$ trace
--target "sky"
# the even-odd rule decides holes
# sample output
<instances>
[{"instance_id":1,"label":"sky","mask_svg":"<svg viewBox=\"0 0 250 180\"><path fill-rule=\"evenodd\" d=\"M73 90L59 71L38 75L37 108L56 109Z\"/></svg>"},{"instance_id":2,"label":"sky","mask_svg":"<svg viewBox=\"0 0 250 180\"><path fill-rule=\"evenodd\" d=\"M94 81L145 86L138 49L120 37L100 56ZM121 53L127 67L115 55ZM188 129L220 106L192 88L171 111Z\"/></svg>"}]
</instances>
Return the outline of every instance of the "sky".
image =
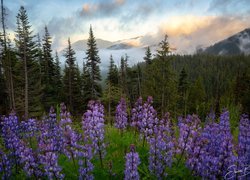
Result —
<instances>
[{"instance_id":1,"label":"sky","mask_svg":"<svg viewBox=\"0 0 250 180\"><path fill-rule=\"evenodd\" d=\"M72 43L82 39L87 39L90 25L92 25L95 37L106 40L114 41L142 36L137 45L151 45L160 42L166 33L169 37L170 46L177 49L177 52L181 54L193 53L197 48L211 45L250 26L250 0L4 0L7 14L7 24L10 37L13 38L16 25L16 16L21 5L24 6L27 11L29 19L34 33L38 33L43 37L45 24L53 38L52 49L60 51L66 47L68 38L70 36Z\"/></svg>"}]
</instances>

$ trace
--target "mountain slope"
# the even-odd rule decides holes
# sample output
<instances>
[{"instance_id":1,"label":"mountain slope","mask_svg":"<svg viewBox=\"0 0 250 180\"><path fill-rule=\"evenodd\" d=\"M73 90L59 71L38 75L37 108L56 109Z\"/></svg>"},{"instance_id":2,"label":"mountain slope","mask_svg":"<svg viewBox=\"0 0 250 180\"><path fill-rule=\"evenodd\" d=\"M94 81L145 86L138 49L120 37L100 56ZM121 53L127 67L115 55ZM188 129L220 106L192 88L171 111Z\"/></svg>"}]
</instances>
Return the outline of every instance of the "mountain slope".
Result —
<instances>
[{"instance_id":1,"label":"mountain slope","mask_svg":"<svg viewBox=\"0 0 250 180\"><path fill-rule=\"evenodd\" d=\"M229 55L246 54L250 54L250 28L248 28L232 36L213 45L203 50L203 53L209 54L220 55Z\"/></svg>"},{"instance_id":2,"label":"mountain slope","mask_svg":"<svg viewBox=\"0 0 250 180\"><path fill-rule=\"evenodd\" d=\"M87 39L85 40L81 40L77 41L72 44L72 48L77 51L81 51L82 49L82 51L87 49ZM112 42L105 40L100 39L96 39L96 41L98 49L104 49L109 47L113 45L113 42Z\"/></svg>"}]
</instances>

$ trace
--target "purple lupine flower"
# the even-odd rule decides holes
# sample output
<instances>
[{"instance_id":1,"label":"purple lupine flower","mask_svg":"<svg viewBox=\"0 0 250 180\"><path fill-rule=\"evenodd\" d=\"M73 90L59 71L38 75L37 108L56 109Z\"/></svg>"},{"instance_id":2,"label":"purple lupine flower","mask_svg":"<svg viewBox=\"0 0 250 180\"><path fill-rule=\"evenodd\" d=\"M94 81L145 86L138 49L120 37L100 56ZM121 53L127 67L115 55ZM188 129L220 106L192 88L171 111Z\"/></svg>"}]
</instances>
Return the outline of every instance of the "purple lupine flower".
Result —
<instances>
[{"instance_id":1,"label":"purple lupine flower","mask_svg":"<svg viewBox=\"0 0 250 180\"><path fill-rule=\"evenodd\" d=\"M220 120L219 127L220 131L219 135L220 143L219 155L220 153L219 159L220 165L219 163L219 168L221 176L223 176L227 173L228 169L228 167L234 165L236 161L236 158L233 152L234 147L233 146L233 137L230 130L229 111L225 110L224 111L220 116Z\"/></svg>"},{"instance_id":2,"label":"purple lupine flower","mask_svg":"<svg viewBox=\"0 0 250 180\"><path fill-rule=\"evenodd\" d=\"M50 179L63 179L64 177L64 176L61 172L62 168L58 165L58 154L55 152L51 152L47 151L49 152L45 152L41 155L40 153L39 157L40 161L43 166L45 172L43 173Z\"/></svg>"},{"instance_id":3,"label":"purple lupine flower","mask_svg":"<svg viewBox=\"0 0 250 180\"><path fill-rule=\"evenodd\" d=\"M230 132L229 117L229 111L224 111L220 117L220 122L218 125L217 123L207 124L204 129L201 136L202 140L201 143L204 142L201 147L202 148L197 150L201 151L199 155L199 160L201 160L201 164L197 164L195 169L196 173L204 178L212 179L216 179L224 177L227 172L229 167L235 164L235 157L233 151L232 136Z\"/></svg>"},{"instance_id":4,"label":"purple lupine flower","mask_svg":"<svg viewBox=\"0 0 250 180\"><path fill-rule=\"evenodd\" d=\"M204 146L205 146L207 142L206 138L204 138L203 133L202 135L200 131L198 135L194 137L193 141L190 146L190 147L187 151L187 159L186 164L189 169L195 174L193 175L197 175L201 176L201 171L203 170L202 157L203 153L205 153L204 150Z\"/></svg>"},{"instance_id":5,"label":"purple lupine flower","mask_svg":"<svg viewBox=\"0 0 250 180\"><path fill-rule=\"evenodd\" d=\"M149 154L149 169L152 174L156 175L157 179L162 179L163 177L168 175L164 172L166 168L166 167L170 167L172 164L172 158L174 149L174 145L172 137L170 120L169 113L166 113L165 117L164 118L160 120L158 128L154 128L154 135L148 139L150 147Z\"/></svg>"},{"instance_id":6,"label":"purple lupine flower","mask_svg":"<svg viewBox=\"0 0 250 180\"><path fill-rule=\"evenodd\" d=\"M128 180L139 180L138 166L140 163L139 155L138 154L135 150L135 146L133 145L131 145L130 148L130 152L126 154L126 165L124 173L125 173L125 178L123 179Z\"/></svg>"},{"instance_id":7,"label":"purple lupine flower","mask_svg":"<svg viewBox=\"0 0 250 180\"><path fill-rule=\"evenodd\" d=\"M219 167L218 150L220 146L220 140L218 139L219 129L219 125L216 123L212 123L206 125L202 133L202 137L204 138L205 144L201 150L202 152L200 153L201 165L200 163L198 168L197 166L196 174L197 174L203 177L203 178L216 179Z\"/></svg>"},{"instance_id":8,"label":"purple lupine flower","mask_svg":"<svg viewBox=\"0 0 250 180\"><path fill-rule=\"evenodd\" d=\"M49 115L49 117L44 119L42 124L41 125L40 129L41 131L40 135L38 139L38 148L39 152L38 157L45 171L45 175L50 179L56 178L57 179L61 179L65 176L61 173L61 168L58 164L58 156L60 152L63 152L64 148L64 142L62 129L56 123L56 114L53 107L51 107Z\"/></svg>"},{"instance_id":9,"label":"purple lupine flower","mask_svg":"<svg viewBox=\"0 0 250 180\"><path fill-rule=\"evenodd\" d=\"M187 117L186 118L180 117L178 119L179 133L178 146L179 146L176 151L177 153L181 153L181 157L187 150L189 150L191 145L192 145L194 139L199 133L200 130L201 132L200 120L197 115L187 115Z\"/></svg>"},{"instance_id":10,"label":"purple lupine flower","mask_svg":"<svg viewBox=\"0 0 250 180\"><path fill-rule=\"evenodd\" d=\"M24 138L31 138L36 136L38 131L38 129L37 125L36 120L31 118L31 119L26 120L28 121L22 121L20 124L22 133Z\"/></svg>"},{"instance_id":11,"label":"purple lupine flower","mask_svg":"<svg viewBox=\"0 0 250 180\"><path fill-rule=\"evenodd\" d=\"M239 140L238 149L238 163L239 169L243 169L248 166L250 165L250 120L248 116L244 114L243 116L242 114L240 121L239 131L238 142Z\"/></svg>"},{"instance_id":12,"label":"purple lupine flower","mask_svg":"<svg viewBox=\"0 0 250 180\"><path fill-rule=\"evenodd\" d=\"M139 127L138 122L141 122L142 116L142 110L143 104L142 99L143 98L139 97L134 106L134 107L131 112L131 126L136 128L140 131Z\"/></svg>"},{"instance_id":13,"label":"purple lupine flower","mask_svg":"<svg viewBox=\"0 0 250 180\"><path fill-rule=\"evenodd\" d=\"M60 106L60 118L61 118L60 122L60 126L62 126L66 124L71 124L72 122L70 115L69 111L68 113L67 110L66 105L63 103L61 103Z\"/></svg>"},{"instance_id":14,"label":"purple lupine flower","mask_svg":"<svg viewBox=\"0 0 250 180\"><path fill-rule=\"evenodd\" d=\"M82 128L84 132L84 138L85 144L91 144L94 151L94 155L98 152L99 157L101 161L101 165L103 166L102 164L102 160L104 156L105 152L104 135L104 107L99 102L91 101L90 101L88 105L88 109L89 108L84 114L82 124Z\"/></svg>"},{"instance_id":15,"label":"purple lupine flower","mask_svg":"<svg viewBox=\"0 0 250 180\"><path fill-rule=\"evenodd\" d=\"M63 133L62 129L57 125L56 114L53 107L51 107L49 115L49 117L44 119L41 125L40 126L40 131L41 131L40 135L38 139L38 144L41 151L53 151L62 152L64 148L64 144Z\"/></svg>"},{"instance_id":16,"label":"purple lupine flower","mask_svg":"<svg viewBox=\"0 0 250 180\"><path fill-rule=\"evenodd\" d=\"M63 132L64 144L64 153L69 159L73 159L73 162L77 157L79 149L79 145L78 143L79 137L77 133L72 129L70 125L66 125Z\"/></svg>"},{"instance_id":17,"label":"purple lupine flower","mask_svg":"<svg viewBox=\"0 0 250 180\"><path fill-rule=\"evenodd\" d=\"M128 122L127 121L127 114L126 110L127 110L126 106L126 102L124 98L121 98L121 99L116 109L115 122L115 127L122 130L126 128Z\"/></svg>"},{"instance_id":18,"label":"purple lupine flower","mask_svg":"<svg viewBox=\"0 0 250 180\"><path fill-rule=\"evenodd\" d=\"M11 163L7 155L0 149L0 172L2 175L2 179L5 180L9 179L9 178L11 175Z\"/></svg>"},{"instance_id":19,"label":"purple lupine flower","mask_svg":"<svg viewBox=\"0 0 250 180\"><path fill-rule=\"evenodd\" d=\"M138 126L140 130L141 135L143 135L143 137L147 139L148 138L153 135L154 129L157 128L158 122L159 121L157 117L157 113L155 109L154 109L152 105L153 101L153 99L150 95L147 100L147 102L145 102L142 108L142 117L140 121L138 121Z\"/></svg>"},{"instance_id":20,"label":"purple lupine flower","mask_svg":"<svg viewBox=\"0 0 250 180\"><path fill-rule=\"evenodd\" d=\"M85 180L85 179L89 180L93 180L94 178L92 172L94 168L94 167L91 161L93 157L92 148L90 145L85 145L81 148L82 150L78 152L79 162L78 160L79 166L79 180Z\"/></svg>"},{"instance_id":21,"label":"purple lupine flower","mask_svg":"<svg viewBox=\"0 0 250 180\"><path fill-rule=\"evenodd\" d=\"M20 150L22 147L20 143L21 142L19 134L19 125L17 117L14 112L13 112L9 114L9 117L4 117L3 121L2 134L2 139L3 137L5 147L9 152L8 156L9 158L10 163L17 167L19 166L21 162L20 155L21 150Z\"/></svg>"},{"instance_id":22,"label":"purple lupine flower","mask_svg":"<svg viewBox=\"0 0 250 180\"><path fill-rule=\"evenodd\" d=\"M20 156L20 161L24 170L25 173L30 177L34 176L36 179L43 176L42 170L41 170L39 166L41 165L37 155L33 150L25 145L24 141L21 141L18 149Z\"/></svg>"}]
</instances>

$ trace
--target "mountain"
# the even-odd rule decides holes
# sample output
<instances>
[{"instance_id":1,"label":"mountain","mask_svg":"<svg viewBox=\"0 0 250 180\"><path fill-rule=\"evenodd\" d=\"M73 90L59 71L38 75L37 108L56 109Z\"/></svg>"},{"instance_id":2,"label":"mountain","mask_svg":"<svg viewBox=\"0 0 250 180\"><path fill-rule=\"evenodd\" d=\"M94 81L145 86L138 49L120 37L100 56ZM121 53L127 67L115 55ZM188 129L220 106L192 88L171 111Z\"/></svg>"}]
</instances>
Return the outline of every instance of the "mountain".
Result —
<instances>
[{"instance_id":1,"label":"mountain","mask_svg":"<svg viewBox=\"0 0 250 180\"><path fill-rule=\"evenodd\" d=\"M140 47L141 45L140 43L142 36L138 36L133 38L120 40L113 42L101 39L96 39L96 41L98 49L102 49L117 50L124 50L137 47ZM75 42L72 44L72 48L76 51L82 51L86 50L87 46L87 39L83 40L79 40Z\"/></svg>"},{"instance_id":2,"label":"mountain","mask_svg":"<svg viewBox=\"0 0 250 180\"><path fill-rule=\"evenodd\" d=\"M114 50L118 50L127 49L141 47L141 38L144 36L139 36L137 37L136 37L128 39L119 40L114 42L113 45L112 45L106 49Z\"/></svg>"},{"instance_id":3,"label":"mountain","mask_svg":"<svg viewBox=\"0 0 250 180\"><path fill-rule=\"evenodd\" d=\"M79 40L75 42L72 44L72 48L77 51L82 51L87 49L87 39L85 40ZM105 40L100 39L96 39L96 41L98 49L105 49L113 45L113 42L112 42Z\"/></svg>"},{"instance_id":4,"label":"mountain","mask_svg":"<svg viewBox=\"0 0 250 180\"><path fill-rule=\"evenodd\" d=\"M135 47L126 43L119 43L117 44L112 45L106 49L112 50L116 50L129 49Z\"/></svg>"},{"instance_id":5,"label":"mountain","mask_svg":"<svg viewBox=\"0 0 250 180\"><path fill-rule=\"evenodd\" d=\"M202 50L200 48L199 52L207 54L222 55L231 55L246 54L250 54L250 28L248 28L244 30L234 35L233 35L226 39L216 43L213 45Z\"/></svg>"}]
</instances>

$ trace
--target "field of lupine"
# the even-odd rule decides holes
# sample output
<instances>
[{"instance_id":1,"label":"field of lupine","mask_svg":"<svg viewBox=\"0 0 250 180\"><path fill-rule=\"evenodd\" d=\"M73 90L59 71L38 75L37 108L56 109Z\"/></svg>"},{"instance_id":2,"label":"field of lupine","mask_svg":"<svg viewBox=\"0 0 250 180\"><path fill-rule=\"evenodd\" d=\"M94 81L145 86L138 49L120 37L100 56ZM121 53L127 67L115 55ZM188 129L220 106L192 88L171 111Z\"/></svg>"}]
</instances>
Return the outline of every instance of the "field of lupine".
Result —
<instances>
[{"instance_id":1,"label":"field of lupine","mask_svg":"<svg viewBox=\"0 0 250 180\"><path fill-rule=\"evenodd\" d=\"M52 106L48 116L40 120L30 119L21 122L13 112L6 116L1 116L0 163L0 174L2 179L124 179L128 180L133 179L197 179L201 178L208 179L250 179L250 121L248 115L242 115L239 121L238 140L234 141L230 128L230 112L225 109L217 120L211 113L207 118L206 123L202 123L197 115L187 115L187 117L179 117L176 123L167 112L163 119L157 118L157 113L152 105L153 101L152 97L148 97L147 101L143 102L142 98L138 99L131 112L131 117L128 117L126 101L122 98L117 107L114 126L105 123L104 108L100 102L94 101L89 102L88 109L83 115L81 124L72 122L71 116L65 105L61 103L60 112L56 113Z\"/></svg>"}]
</instances>

